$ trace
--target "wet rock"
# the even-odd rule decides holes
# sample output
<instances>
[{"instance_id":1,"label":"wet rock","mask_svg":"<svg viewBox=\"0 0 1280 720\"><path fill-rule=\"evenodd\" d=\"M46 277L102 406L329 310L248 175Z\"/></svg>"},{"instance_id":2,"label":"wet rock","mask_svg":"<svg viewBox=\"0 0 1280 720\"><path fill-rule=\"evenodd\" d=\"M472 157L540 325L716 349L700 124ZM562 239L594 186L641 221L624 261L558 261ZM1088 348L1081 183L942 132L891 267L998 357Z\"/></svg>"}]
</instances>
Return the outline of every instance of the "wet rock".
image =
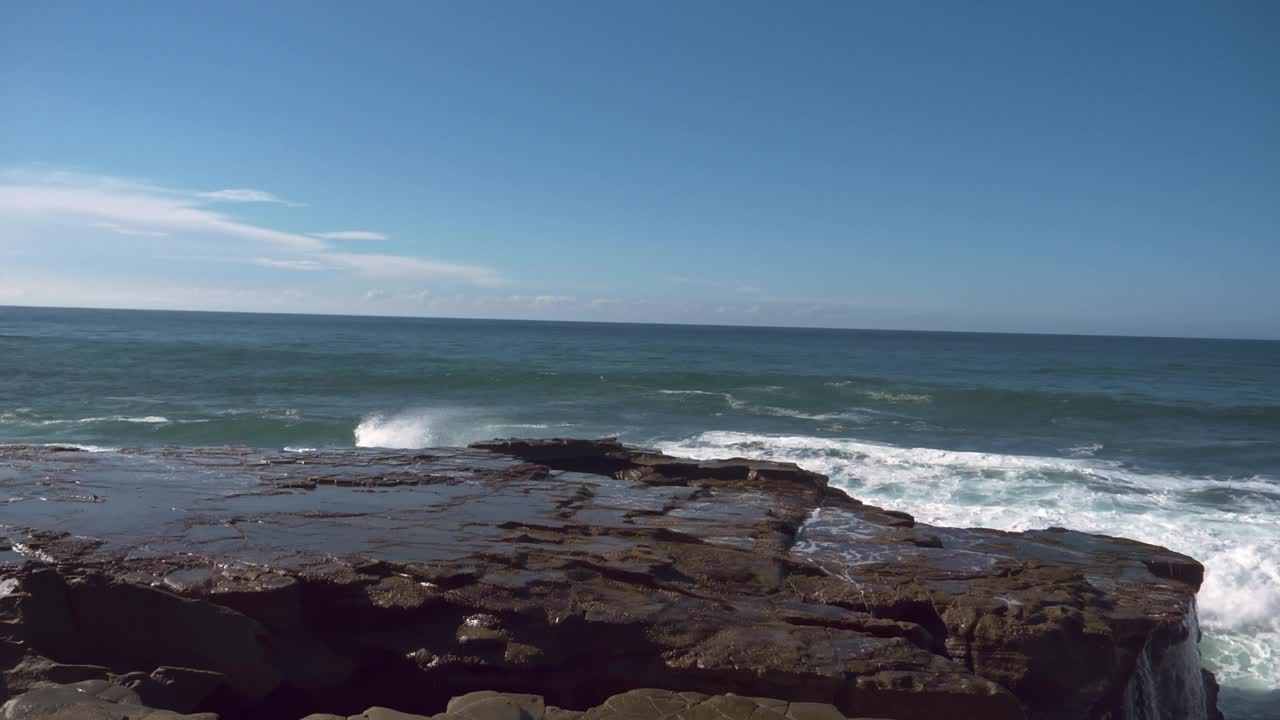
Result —
<instances>
[{"instance_id":1,"label":"wet rock","mask_svg":"<svg viewBox=\"0 0 1280 720\"><path fill-rule=\"evenodd\" d=\"M269 651L272 645L269 632L259 623L241 614L213 603L187 599L156 589L113 581L101 575L86 575L75 578L68 586L67 596L71 612L71 622L85 653L112 667L128 669L167 666L198 668L225 676L227 685L246 698L259 700L275 689L282 680L280 669Z\"/></svg>"},{"instance_id":2,"label":"wet rock","mask_svg":"<svg viewBox=\"0 0 1280 720\"><path fill-rule=\"evenodd\" d=\"M133 673L133 677L125 676L117 677L115 681L135 691L143 704L183 712L191 712L196 709L217 690L226 684L227 677L220 673L177 667L161 667L149 674Z\"/></svg>"},{"instance_id":3,"label":"wet rock","mask_svg":"<svg viewBox=\"0 0 1280 720\"><path fill-rule=\"evenodd\" d=\"M543 720L546 710L542 696L531 695L503 694L490 691L480 691L457 697L451 700L443 717L449 720ZM436 716L436 720L442 720L440 716Z\"/></svg>"},{"instance_id":4,"label":"wet rock","mask_svg":"<svg viewBox=\"0 0 1280 720\"><path fill-rule=\"evenodd\" d=\"M135 692L103 680L90 680L71 684L61 685L50 684L34 688L6 702L0 710L2 720L218 720L218 715L210 713L187 715L143 706Z\"/></svg>"},{"instance_id":5,"label":"wet rock","mask_svg":"<svg viewBox=\"0 0 1280 720\"><path fill-rule=\"evenodd\" d=\"M375 706L358 715L351 716L346 720L431 720L426 716L399 712L388 708Z\"/></svg>"},{"instance_id":6,"label":"wet rock","mask_svg":"<svg viewBox=\"0 0 1280 720\"><path fill-rule=\"evenodd\" d=\"M20 693L32 687L42 684L68 684L91 680L106 680L111 677L108 668L96 665L82 665L58 663L39 656L22 656L20 660L6 672L6 683L8 691L13 694Z\"/></svg>"},{"instance_id":7,"label":"wet rock","mask_svg":"<svg viewBox=\"0 0 1280 720\"><path fill-rule=\"evenodd\" d=\"M637 689L608 698L600 705L581 712L545 705L542 696L480 691L453 698L445 712L426 718L377 707L348 718L332 715L311 715L302 720L847 720L833 705L823 703L797 702L730 694L716 695L655 689Z\"/></svg>"},{"instance_id":8,"label":"wet rock","mask_svg":"<svg viewBox=\"0 0 1280 720\"><path fill-rule=\"evenodd\" d=\"M1139 661L1185 645L1203 568L1193 559L1138 542L1055 529L1016 533L928 526L904 513L863 504L795 465L742 460L692 461L626 447L612 440L507 440L427 453L356 449L286 454L243 448L172 448L121 453L52 452L46 448L0 448L5 490L13 497L83 493L83 485L59 486L69 467L108 502L46 504L24 517L22 499L8 505L6 536L29 563L0 565L0 677L13 694L47 681L113 680L136 693L143 705L178 711L213 710L252 720L332 712L361 718L396 712L428 717L441 713L451 697L491 687L542 698L540 706L489 693L470 711L551 717L613 717L660 707L682 717L766 717L879 716L907 720L942 717L1055 720L1118 715ZM1206 706L1213 707L1211 678L1204 677Z\"/></svg>"}]
</instances>

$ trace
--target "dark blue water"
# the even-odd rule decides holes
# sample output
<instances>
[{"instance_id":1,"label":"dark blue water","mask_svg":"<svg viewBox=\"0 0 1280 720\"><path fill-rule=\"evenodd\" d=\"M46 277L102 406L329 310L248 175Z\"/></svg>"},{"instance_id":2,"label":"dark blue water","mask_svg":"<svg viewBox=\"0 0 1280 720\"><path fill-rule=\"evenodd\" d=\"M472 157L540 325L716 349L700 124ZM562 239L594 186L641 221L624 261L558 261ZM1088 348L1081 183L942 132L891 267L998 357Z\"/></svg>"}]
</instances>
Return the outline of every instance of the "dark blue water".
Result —
<instances>
[{"instance_id":1,"label":"dark blue water","mask_svg":"<svg viewBox=\"0 0 1280 720\"><path fill-rule=\"evenodd\" d=\"M910 511L926 521L1018 529L1056 524L1135 537L1191 553L1210 569L1201 597L1206 662L1228 686L1280 689L1280 342L301 316L0 308L0 442L58 442L103 447L167 444L245 444L278 447L454 445L494 436L609 435L694 456L735 454L788 459L826 473L857 497Z\"/></svg>"}]
</instances>

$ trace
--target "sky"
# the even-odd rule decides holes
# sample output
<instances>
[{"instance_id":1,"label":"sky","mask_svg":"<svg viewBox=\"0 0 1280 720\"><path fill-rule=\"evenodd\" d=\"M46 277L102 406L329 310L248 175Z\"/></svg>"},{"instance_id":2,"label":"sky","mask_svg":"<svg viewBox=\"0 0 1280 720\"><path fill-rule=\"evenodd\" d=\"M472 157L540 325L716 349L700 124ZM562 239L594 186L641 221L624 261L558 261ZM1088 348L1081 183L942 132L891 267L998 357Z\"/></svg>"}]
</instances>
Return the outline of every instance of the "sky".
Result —
<instances>
[{"instance_id":1,"label":"sky","mask_svg":"<svg viewBox=\"0 0 1280 720\"><path fill-rule=\"evenodd\" d=\"M0 304L955 330L1280 338L1280 4L1270 0L1221 2L586 2L81 2L9 0L0 5Z\"/></svg>"}]
</instances>

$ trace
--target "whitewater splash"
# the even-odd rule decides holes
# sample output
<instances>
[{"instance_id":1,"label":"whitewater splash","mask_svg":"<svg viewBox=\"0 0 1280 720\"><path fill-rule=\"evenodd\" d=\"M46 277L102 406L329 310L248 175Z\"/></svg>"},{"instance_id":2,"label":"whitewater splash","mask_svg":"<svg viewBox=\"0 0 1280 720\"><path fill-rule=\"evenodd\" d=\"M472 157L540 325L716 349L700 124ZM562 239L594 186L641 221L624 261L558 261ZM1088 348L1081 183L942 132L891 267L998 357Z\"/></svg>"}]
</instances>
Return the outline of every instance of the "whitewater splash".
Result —
<instances>
[{"instance_id":1,"label":"whitewater splash","mask_svg":"<svg viewBox=\"0 0 1280 720\"><path fill-rule=\"evenodd\" d=\"M408 449L438 446L464 446L473 442L511 434L534 435L546 430L575 427L575 423L548 423L506 422L499 418L486 417L479 410L459 408L420 408L391 414L379 413L371 414L362 419L353 431L355 446L362 447Z\"/></svg>"},{"instance_id":2,"label":"whitewater splash","mask_svg":"<svg viewBox=\"0 0 1280 720\"><path fill-rule=\"evenodd\" d=\"M391 415L377 414L370 415L361 420L354 430L355 445L359 447L404 448L419 448L445 444L443 436L437 429L442 426L448 413L444 411L423 409L403 412Z\"/></svg>"},{"instance_id":3,"label":"whitewater splash","mask_svg":"<svg viewBox=\"0 0 1280 720\"><path fill-rule=\"evenodd\" d=\"M1280 556L1275 547L1280 534L1280 479L1261 477L1227 480L1134 471L1118 463L1086 457L1039 457L890 446L853 440L708 431L685 440L658 444L664 452L701 459L740 456L793 462L831 477L832 484L867 502L906 511L929 524L989 527L1014 531L1055 526L1126 537L1161 545L1197 558L1206 565L1206 578L1199 594L1200 618L1206 632L1201 648L1205 663L1224 685L1255 689L1280 689ZM1210 504L1203 499L1205 493L1233 494L1231 503Z\"/></svg>"}]
</instances>

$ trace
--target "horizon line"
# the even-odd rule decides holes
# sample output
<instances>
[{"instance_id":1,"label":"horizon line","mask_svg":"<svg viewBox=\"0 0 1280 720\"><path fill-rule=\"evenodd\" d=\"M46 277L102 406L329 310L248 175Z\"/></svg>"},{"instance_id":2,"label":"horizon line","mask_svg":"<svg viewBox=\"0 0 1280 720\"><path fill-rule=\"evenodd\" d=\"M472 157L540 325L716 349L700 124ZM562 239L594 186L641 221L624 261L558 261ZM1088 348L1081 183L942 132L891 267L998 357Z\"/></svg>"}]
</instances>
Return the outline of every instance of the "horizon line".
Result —
<instances>
[{"instance_id":1,"label":"horizon line","mask_svg":"<svg viewBox=\"0 0 1280 720\"><path fill-rule=\"evenodd\" d=\"M654 326L713 328L736 328L784 330L815 330L845 332L873 332L970 335L1002 335L1019 336L1174 340L1200 340L1238 342L1280 342L1280 335L1272 337L1193 336L1163 335L1134 335L1118 333L1076 333L1043 331L953 330L831 326L726 324L703 322L656 322L613 320L575 320L536 318L431 316L427 315L383 315L367 313L342 313L228 310L51 305L0 304L0 309L69 310L115 312L189 313L310 317L396 319L491 322L516 322L562 324Z\"/></svg>"}]
</instances>

